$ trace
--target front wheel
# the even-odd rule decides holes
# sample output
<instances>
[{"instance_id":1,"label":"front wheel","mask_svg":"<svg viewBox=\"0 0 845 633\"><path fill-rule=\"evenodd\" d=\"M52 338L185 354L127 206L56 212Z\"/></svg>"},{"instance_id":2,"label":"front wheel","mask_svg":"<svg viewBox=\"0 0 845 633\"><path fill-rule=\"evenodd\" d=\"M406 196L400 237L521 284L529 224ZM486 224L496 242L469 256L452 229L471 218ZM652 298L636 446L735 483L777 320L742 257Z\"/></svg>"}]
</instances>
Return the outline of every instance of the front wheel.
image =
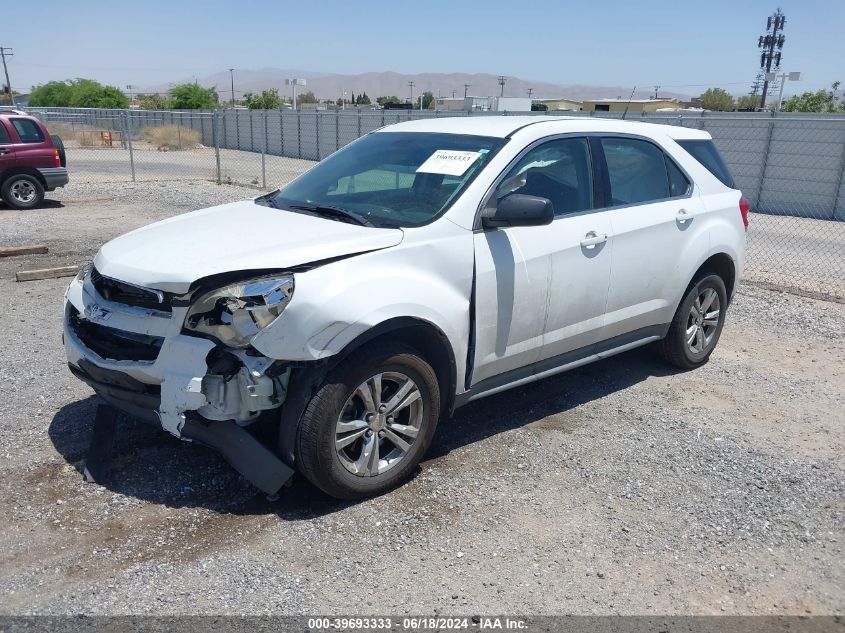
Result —
<instances>
[{"instance_id":1,"label":"front wheel","mask_svg":"<svg viewBox=\"0 0 845 633\"><path fill-rule=\"evenodd\" d=\"M44 188L39 180L34 176L27 174L12 175L5 181L0 189L0 194L5 202L12 208L22 210L31 209L40 205L44 198L45 192Z\"/></svg>"},{"instance_id":2,"label":"front wheel","mask_svg":"<svg viewBox=\"0 0 845 633\"><path fill-rule=\"evenodd\" d=\"M295 456L298 469L312 483L331 496L346 499L358 499L383 493L404 481L417 465L430 444L440 414L440 394L437 378L431 366L412 348L397 345L379 346L353 353L330 374L307 406L298 429Z\"/></svg>"},{"instance_id":3,"label":"front wheel","mask_svg":"<svg viewBox=\"0 0 845 633\"><path fill-rule=\"evenodd\" d=\"M708 274L693 283L678 308L665 338L659 342L659 350L664 359L671 364L682 369L693 369L706 363L715 348L724 325L727 306L727 294L723 280L718 275Z\"/></svg>"}]
</instances>

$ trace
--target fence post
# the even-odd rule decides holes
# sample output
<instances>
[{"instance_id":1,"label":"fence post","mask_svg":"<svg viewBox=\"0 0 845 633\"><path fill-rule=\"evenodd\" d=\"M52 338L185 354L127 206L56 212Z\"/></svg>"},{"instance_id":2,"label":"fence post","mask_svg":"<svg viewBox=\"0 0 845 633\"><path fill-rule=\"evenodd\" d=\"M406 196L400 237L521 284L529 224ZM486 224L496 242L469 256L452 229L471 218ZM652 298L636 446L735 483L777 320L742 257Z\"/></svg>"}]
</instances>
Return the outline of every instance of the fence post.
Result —
<instances>
[{"instance_id":1,"label":"fence post","mask_svg":"<svg viewBox=\"0 0 845 633\"><path fill-rule=\"evenodd\" d=\"M221 118L220 111L215 109L212 114L212 136L215 149L216 171L216 181L218 185L221 184L221 168L220 145L219 123Z\"/></svg>"},{"instance_id":2,"label":"fence post","mask_svg":"<svg viewBox=\"0 0 845 633\"><path fill-rule=\"evenodd\" d=\"M315 113L315 125L316 145L316 149L317 161L321 160L320 147L320 115L319 111Z\"/></svg>"},{"instance_id":3,"label":"fence post","mask_svg":"<svg viewBox=\"0 0 845 633\"><path fill-rule=\"evenodd\" d=\"M359 108L358 112L357 125L357 137L360 138L361 136L361 116L362 112Z\"/></svg>"},{"instance_id":4,"label":"fence post","mask_svg":"<svg viewBox=\"0 0 845 633\"><path fill-rule=\"evenodd\" d=\"M845 220L845 206L840 211L839 206L839 199L845 195L845 187L842 186L845 184L845 144L844 142L840 160L840 167L838 173L838 178L836 186L834 190L834 195L832 215L832 220Z\"/></svg>"},{"instance_id":5,"label":"fence post","mask_svg":"<svg viewBox=\"0 0 845 633\"><path fill-rule=\"evenodd\" d=\"M768 123L768 130L763 157L763 162L761 167L759 184L756 197L754 204L758 211L760 210L760 201L762 196L764 185L766 172L769 159L770 150L774 126L774 122L773 120Z\"/></svg>"},{"instance_id":6,"label":"fence post","mask_svg":"<svg viewBox=\"0 0 845 633\"><path fill-rule=\"evenodd\" d=\"M134 162L134 155L131 136L128 119L129 115L129 111L123 111L123 117L122 117L125 136L129 152L131 178L132 182L136 182L136 178Z\"/></svg>"},{"instance_id":7,"label":"fence post","mask_svg":"<svg viewBox=\"0 0 845 633\"><path fill-rule=\"evenodd\" d=\"M262 110L263 132L263 140L261 155L262 189L266 189L266 163L267 141L267 119L266 112Z\"/></svg>"},{"instance_id":8,"label":"fence post","mask_svg":"<svg viewBox=\"0 0 845 633\"><path fill-rule=\"evenodd\" d=\"M334 120L335 118L335 151L340 150L339 139L340 117L340 110L335 111Z\"/></svg>"},{"instance_id":9,"label":"fence post","mask_svg":"<svg viewBox=\"0 0 845 633\"><path fill-rule=\"evenodd\" d=\"M301 127L301 113L298 109L296 112L297 116L297 157L301 159L302 157Z\"/></svg>"}]
</instances>

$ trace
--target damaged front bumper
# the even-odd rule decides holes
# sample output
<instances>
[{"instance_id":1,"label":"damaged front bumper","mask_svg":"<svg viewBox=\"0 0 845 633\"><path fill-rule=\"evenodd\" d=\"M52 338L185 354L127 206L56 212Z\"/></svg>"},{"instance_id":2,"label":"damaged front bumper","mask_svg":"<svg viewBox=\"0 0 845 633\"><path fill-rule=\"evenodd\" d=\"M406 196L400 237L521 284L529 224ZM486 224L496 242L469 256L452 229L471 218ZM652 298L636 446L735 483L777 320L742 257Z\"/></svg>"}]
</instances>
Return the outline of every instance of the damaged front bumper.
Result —
<instances>
[{"instance_id":1,"label":"damaged front bumper","mask_svg":"<svg viewBox=\"0 0 845 633\"><path fill-rule=\"evenodd\" d=\"M246 428L264 411L281 407L285 399L290 371L271 359L242 350L229 349L210 339L181 334L187 307L171 306L161 310L108 301L98 293L88 274L71 282L65 298L64 341L68 362L72 373L88 384L110 404L134 417L157 424L176 437L209 445L221 452L232 465L256 486L269 494L274 494L293 473L292 469L256 439Z\"/></svg>"}]
</instances>

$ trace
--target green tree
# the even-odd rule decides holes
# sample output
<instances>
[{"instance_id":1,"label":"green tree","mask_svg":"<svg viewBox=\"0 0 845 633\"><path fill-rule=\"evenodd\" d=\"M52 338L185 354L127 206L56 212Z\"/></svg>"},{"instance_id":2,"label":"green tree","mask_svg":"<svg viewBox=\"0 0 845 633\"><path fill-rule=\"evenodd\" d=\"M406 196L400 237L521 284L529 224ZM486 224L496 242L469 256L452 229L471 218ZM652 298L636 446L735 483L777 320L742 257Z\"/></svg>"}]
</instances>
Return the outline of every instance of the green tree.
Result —
<instances>
[{"instance_id":1,"label":"green tree","mask_svg":"<svg viewBox=\"0 0 845 633\"><path fill-rule=\"evenodd\" d=\"M396 96L381 96L376 99L377 104L383 107L384 105L388 103L392 104L397 103L401 103L401 100Z\"/></svg>"},{"instance_id":2,"label":"green tree","mask_svg":"<svg viewBox=\"0 0 845 633\"><path fill-rule=\"evenodd\" d=\"M259 94L247 93L244 94L244 104L250 109L261 109L265 110L280 109L282 105L282 100L277 89L273 88L274 89L264 90Z\"/></svg>"},{"instance_id":3,"label":"green tree","mask_svg":"<svg viewBox=\"0 0 845 633\"><path fill-rule=\"evenodd\" d=\"M297 96L297 103L307 104L318 103L318 100L312 91L309 91Z\"/></svg>"},{"instance_id":4,"label":"green tree","mask_svg":"<svg viewBox=\"0 0 845 633\"><path fill-rule=\"evenodd\" d=\"M171 88L169 92L171 107L175 109L211 109L216 107L218 103L218 95L215 88L206 88L194 83L185 83Z\"/></svg>"},{"instance_id":5,"label":"green tree","mask_svg":"<svg viewBox=\"0 0 845 633\"><path fill-rule=\"evenodd\" d=\"M121 90L113 86L104 86L93 80L79 79L73 82L71 93L70 106L88 108L127 108L129 104L129 99Z\"/></svg>"},{"instance_id":6,"label":"green tree","mask_svg":"<svg viewBox=\"0 0 845 633\"><path fill-rule=\"evenodd\" d=\"M700 95L701 107L707 110L720 111L733 111L734 107L734 99L728 92L720 88L711 88Z\"/></svg>"},{"instance_id":7,"label":"green tree","mask_svg":"<svg viewBox=\"0 0 845 633\"><path fill-rule=\"evenodd\" d=\"M74 79L76 80L53 81L33 89L31 93L29 103L34 106L59 107L122 108L128 107L129 101L127 96L115 86L105 86L93 80L87 79Z\"/></svg>"},{"instance_id":8,"label":"green tree","mask_svg":"<svg viewBox=\"0 0 845 633\"><path fill-rule=\"evenodd\" d=\"M736 105L737 110L742 111L755 111L760 105L760 97L752 95L743 95L737 100Z\"/></svg>"},{"instance_id":9,"label":"green tree","mask_svg":"<svg viewBox=\"0 0 845 633\"><path fill-rule=\"evenodd\" d=\"M52 81L32 89L30 94L29 103L32 106L49 107L67 107L70 103L72 87L70 81Z\"/></svg>"},{"instance_id":10,"label":"green tree","mask_svg":"<svg viewBox=\"0 0 845 633\"><path fill-rule=\"evenodd\" d=\"M841 108L836 93L840 84L838 81L832 84L830 91L820 90L813 92L805 92L800 95L794 95L789 99L782 103L780 110L787 112L805 112L830 113L840 111Z\"/></svg>"},{"instance_id":11,"label":"green tree","mask_svg":"<svg viewBox=\"0 0 845 633\"><path fill-rule=\"evenodd\" d=\"M435 99L431 91L425 91L422 96L422 109L434 109L435 105Z\"/></svg>"},{"instance_id":12,"label":"green tree","mask_svg":"<svg viewBox=\"0 0 845 633\"><path fill-rule=\"evenodd\" d=\"M371 105L371 100L366 93L365 91L362 95L359 95L360 99L360 104L363 105Z\"/></svg>"}]
</instances>

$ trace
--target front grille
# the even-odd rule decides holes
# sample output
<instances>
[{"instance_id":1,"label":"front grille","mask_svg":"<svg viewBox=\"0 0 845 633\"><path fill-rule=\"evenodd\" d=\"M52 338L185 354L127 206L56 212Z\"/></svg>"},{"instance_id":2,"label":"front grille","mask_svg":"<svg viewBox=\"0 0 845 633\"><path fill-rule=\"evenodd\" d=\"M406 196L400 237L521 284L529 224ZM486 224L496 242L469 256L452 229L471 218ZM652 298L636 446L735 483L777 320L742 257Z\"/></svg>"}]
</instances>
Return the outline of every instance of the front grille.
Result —
<instances>
[{"instance_id":1,"label":"front grille","mask_svg":"<svg viewBox=\"0 0 845 633\"><path fill-rule=\"evenodd\" d=\"M155 361L161 349L164 339L159 337L122 331L97 324L79 317L79 313L73 306L69 306L68 320L71 329L85 346L104 359L113 360L148 361Z\"/></svg>"},{"instance_id":2,"label":"front grille","mask_svg":"<svg viewBox=\"0 0 845 633\"><path fill-rule=\"evenodd\" d=\"M91 281L94 287L100 295L107 300L131 306L168 312L172 311L171 294L143 288L104 276L95 268L91 269Z\"/></svg>"}]
</instances>

